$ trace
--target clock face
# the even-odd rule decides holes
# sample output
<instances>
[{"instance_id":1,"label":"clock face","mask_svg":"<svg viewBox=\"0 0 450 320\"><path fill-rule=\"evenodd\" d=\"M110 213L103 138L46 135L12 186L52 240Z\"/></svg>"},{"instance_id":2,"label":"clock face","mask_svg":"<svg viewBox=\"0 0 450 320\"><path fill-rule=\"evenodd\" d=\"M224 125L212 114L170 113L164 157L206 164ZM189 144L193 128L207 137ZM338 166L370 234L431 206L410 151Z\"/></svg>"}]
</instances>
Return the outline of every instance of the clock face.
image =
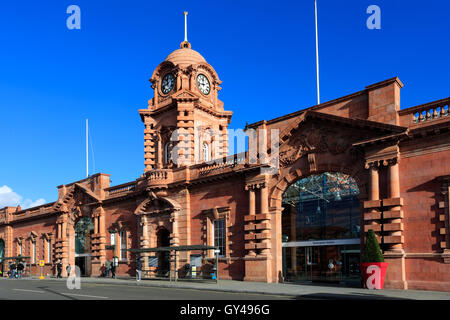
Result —
<instances>
[{"instance_id":1,"label":"clock face","mask_svg":"<svg viewBox=\"0 0 450 320\"><path fill-rule=\"evenodd\" d=\"M203 94L208 95L210 92L210 83L208 79L205 75L201 74L200 73L197 77L197 84L199 88L199 89Z\"/></svg>"},{"instance_id":2,"label":"clock face","mask_svg":"<svg viewBox=\"0 0 450 320\"><path fill-rule=\"evenodd\" d=\"M162 81L161 88L161 89L164 95L165 94L169 93L173 88L175 83L175 76L174 78L173 74L170 73L165 75Z\"/></svg>"}]
</instances>

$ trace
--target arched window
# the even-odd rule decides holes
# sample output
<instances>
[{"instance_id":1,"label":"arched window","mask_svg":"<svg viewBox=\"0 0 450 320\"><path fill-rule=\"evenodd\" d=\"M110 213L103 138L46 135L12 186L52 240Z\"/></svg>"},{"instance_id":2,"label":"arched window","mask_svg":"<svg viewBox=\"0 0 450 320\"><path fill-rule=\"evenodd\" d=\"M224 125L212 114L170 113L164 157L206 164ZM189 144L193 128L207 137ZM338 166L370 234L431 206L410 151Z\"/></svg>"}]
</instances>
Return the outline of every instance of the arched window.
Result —
<instances>
[{"instance_id":1,"label":"arched window","mask_svg":"<svg viewBox=\"0 0 450 320\"><path fill-rule=\"evenodd\" d=\"M210 160L209 157L209 147L207 143L205 142L203 143L202 152L202 160L206 162Z\"/></svg>"},{"instance_id":2,"label":"arched window","mask_svg":"<svg viewBox=\"0 0 450 320\"><path fill-rule=\"evenodd\" d=\"M164 163L167 164L168 164L170 159L171 159L171 154L170 154L171 152L170 143L166 143L164 149Z\"/></svg>"}]
</instances>

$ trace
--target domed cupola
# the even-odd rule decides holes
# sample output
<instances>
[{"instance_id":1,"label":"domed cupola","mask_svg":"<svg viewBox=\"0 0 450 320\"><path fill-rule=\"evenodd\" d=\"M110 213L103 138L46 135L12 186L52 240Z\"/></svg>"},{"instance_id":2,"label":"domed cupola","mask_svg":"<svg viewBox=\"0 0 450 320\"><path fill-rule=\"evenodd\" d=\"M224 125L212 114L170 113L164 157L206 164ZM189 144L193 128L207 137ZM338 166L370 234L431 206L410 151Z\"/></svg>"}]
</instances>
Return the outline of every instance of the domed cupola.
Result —
<instances>
[{"instance_id":1,"label":"domed cupola","mask_svg":"<svg viewBox=\"0 0 450 320\"><path fill-rule=\"evenodd\" d=\"M207 63L202 55L196 51L191 49L191 45L188 41L183 41L180 46L180 48L171 53L165 60L172 63L176 66L186 66L196 64Z\"/></svg>"}]
</instances>

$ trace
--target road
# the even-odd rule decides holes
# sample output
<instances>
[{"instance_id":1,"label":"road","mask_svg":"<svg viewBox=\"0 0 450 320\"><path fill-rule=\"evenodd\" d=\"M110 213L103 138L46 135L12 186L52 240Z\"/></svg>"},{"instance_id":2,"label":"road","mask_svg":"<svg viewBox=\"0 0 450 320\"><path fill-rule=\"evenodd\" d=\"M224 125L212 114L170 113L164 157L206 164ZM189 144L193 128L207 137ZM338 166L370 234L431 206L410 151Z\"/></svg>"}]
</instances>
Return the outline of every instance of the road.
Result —
<instances>
[{"instance_id":1,"label":"road","mask_svg":"<svg viewBox=\"0 0 450 320\"><path fill-rule=\"evenodd\" d=\"M0 299L11 300L290 300L294 297L262 294L253 294L205 291L190 289L167 288L132 285L124 285L88 283L81 283L81 289L68 289L65 282L57 281L19 279L2 279L0 282Z\"/></svg>"}]
</instances>

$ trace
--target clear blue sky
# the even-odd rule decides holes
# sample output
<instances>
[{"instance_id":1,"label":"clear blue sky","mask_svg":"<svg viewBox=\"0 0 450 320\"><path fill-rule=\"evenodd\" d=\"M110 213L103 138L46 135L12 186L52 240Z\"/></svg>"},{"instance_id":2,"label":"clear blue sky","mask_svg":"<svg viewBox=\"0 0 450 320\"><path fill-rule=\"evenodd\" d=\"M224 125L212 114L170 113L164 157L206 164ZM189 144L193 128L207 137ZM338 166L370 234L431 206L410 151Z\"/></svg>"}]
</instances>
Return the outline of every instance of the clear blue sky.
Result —
<instances>
[{"instance_id":1,"label":"clear blue sky","mask_svg":"<svg viewBox=\"0 0 450 320\"><path fill-rule=\"evenodd\" d=\"M153 95L148 80L156 66L178 47L184 36L183 10L189 11L189 41L217 71L223 83L220 97L226 109L234 111L231 128L243 128L245 124L276 117L314 105L316 100L315 64L314 1L257 1L215 0L209 1L65 0L3 1L0 11L0 135L0 186L5 197L12 194L23 203L30 203L42 198L49 202L57 199L56 186L85 178L84 129L85 119L89 118L95 157L95 171L109 173L114 185L134 180L144 171L143 127L137 110L147 106L147 102ZM404 82L401 106L405 108L450 96L450 42L450 1L438 0L419 1L395 0L319 0L319 32L321 100L325 102L363 89L367 85L396 76ZM81 30L70 30L66 27L67 7L76 3L81 9ZM368 30L366 8L373 3L381 7L381 30Z\"/></svg>"}]
</instances>

